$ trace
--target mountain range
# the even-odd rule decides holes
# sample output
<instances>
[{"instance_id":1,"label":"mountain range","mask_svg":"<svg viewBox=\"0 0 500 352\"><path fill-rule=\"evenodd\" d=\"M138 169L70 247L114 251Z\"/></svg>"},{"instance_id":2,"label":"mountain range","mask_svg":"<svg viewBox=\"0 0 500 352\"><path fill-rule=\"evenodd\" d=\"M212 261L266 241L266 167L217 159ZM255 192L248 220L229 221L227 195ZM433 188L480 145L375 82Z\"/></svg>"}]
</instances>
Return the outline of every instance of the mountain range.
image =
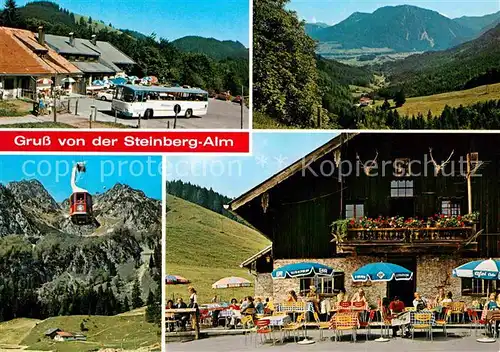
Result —
<instances>
[{"instance_id":1,"label":"mountain range","mask_svg":"<svg viewBox=\"0 0 500 352\"><path fill-rule=\"evenodd\" d=\"M500 82L500 23L497 26L487 31L478 38L444 51L430 52L410 56L405 59L383 64L379 68L386 76L396 90L403 87L409 96L421 96L472 88L482 85Z\"/></svg>"},{"instance_id":2,"label":"mountain range","mask_svg":"<svg viewBox=\"0 0 500 352\"><path fill-rule=\"evenodd\" d=\"M305 29L307 34L320 42L337 44L338 49L383 48L390 48L397 52L428 51L444 50L460 44L475 38L494 26L500 21L500 12L479 17L466 16L454 19L449 18L435 11L408 5L382 7L371 13L356 12L336 25L326 27L322 24L306 24Z\"/></svg>"},{"instance_id":3,"label":"mountain range","mask_svg":"<svg viewBox=\"0 0 500 352\"><path fill-rule=\"evenodd\" d=\"M123 302L126 296L130 300L134 283L140 286L140 293L144 299L149 292L158 289L154 278L159 274L158 269L161 235L161 201L147 197L143 192L122 184L117 184L106 192L93 197L95 214L100 224L78 226L72 223L68 215L68 201L58 203L38 180L23 180L0 185L0 282L10 282L9 287L17 287L19 293L18 297L6 292L6 288L0 288L0 296L10 294L9 302L16 300L27 300L32 303L25 303L26 310L19 314L29 317L53 315L55 312L36 312L36 301L47 307L57 292L81 292L86 289L98 291L98 289L113 290L114 298ZM0 321L16 313L7 303L9 313L2 316L0 307ZM38 298L34 299L27 297L33 289ZM78 307L73 307L70 311L75 311Z\"/></svg>"},{"instance_id":4,"label":"mountain range","mask_svg":"<svg viewBox=\"0 0 500 352\"><path fill-rule=\"evenodd\" d=\"M116 29L109 25L104 24L102 21L70 12L62 8L58 5L50 1L33 1L19 8L19 12L22 18L26 23L35 20L49 22L53 24L63 25L70 29L75 29L80 22L87 23L92 27L94 31L105 30L110 32L123 33L137 39L146 39L148 35L129 29ZM182 51L189 52L202 53L217 60L229 58L248 58L248 49L242 44L235 41L225 40L223 41L212 38L207 38L196 36L188 36L171 41L173 45Z\"/></svg>"},{"instance_id":5,"label":"mountain range","mask_svg":"<svg viewBox=\"0 0 500 352\"><path fill-rule=\"evenodd\" d=\"M221 41L214 38L206 38L198 36L186 36L172 41L173 45L180 50L186 52L203 53L215 59L220 60L228 58L239 58L248 59L249 51L243 44L238 41L225 40Z\"/></svg>"}]
</instances>

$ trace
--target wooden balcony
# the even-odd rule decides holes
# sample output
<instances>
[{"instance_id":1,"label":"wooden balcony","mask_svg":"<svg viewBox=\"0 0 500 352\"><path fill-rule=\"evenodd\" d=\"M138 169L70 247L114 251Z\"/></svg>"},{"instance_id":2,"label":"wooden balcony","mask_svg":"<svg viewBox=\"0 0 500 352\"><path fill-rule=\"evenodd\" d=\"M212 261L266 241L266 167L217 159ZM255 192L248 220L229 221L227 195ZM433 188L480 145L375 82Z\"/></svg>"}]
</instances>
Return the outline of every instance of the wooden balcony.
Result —
<instances>
[{"instance_id":1,"label":"wooden balcony","mask_svg":"<svg viewBox=\"0 0 500 352\"><path fill-rule=\"evenodd\" d=\"M423 253L436 252L477 251L477 239L473 227L452 227L448 228L438 227L428 227L426 228L387 228L365 229L349 229L347 235L341 240L337 242L337 252L342 253L375 254L392 253L396 252L401 253L414 253L418 252Z\"/></svg>"}]
</instances>

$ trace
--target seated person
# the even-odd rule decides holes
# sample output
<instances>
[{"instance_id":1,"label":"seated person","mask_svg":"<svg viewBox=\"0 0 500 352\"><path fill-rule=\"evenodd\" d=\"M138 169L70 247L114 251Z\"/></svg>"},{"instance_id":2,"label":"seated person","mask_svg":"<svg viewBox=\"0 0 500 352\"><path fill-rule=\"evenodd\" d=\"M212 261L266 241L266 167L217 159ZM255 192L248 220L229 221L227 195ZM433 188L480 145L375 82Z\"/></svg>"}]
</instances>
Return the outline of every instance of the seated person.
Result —
<instances>
[{"instance_id":1,"label":"seated person","mask_svg":"<svg viewBox=\"0 0 500 352\"><path fill-rule=\"evenodd\" d=\"M255 309L257 314L264 314L264 304L262 303L262 299L259 297L257 297L255 301Z\"/></svg>"},{"instance_id":2,"label":"seated person","mask_svg":"<svg viewBox=\"0 0 500 352\"><path fill-rule=\"evenodd\" d=\"M414 295L415 299L413 301L413 305L417 311L418 311L426 309L427 305L427 303L425 299L417 292L416 291Z\"/></svg>"},{"instance_id":3,"label":"seated person","mask_svg":"<svg viewBox=\"0 0 500 352\"><path fill-rule=\"evenodd\" d=\"M236 310L240 310L240 307L239 306L236 298L232 298L229 306L229 309Z\"/></svg>"},{"instance_id":4,"label":"seated person","mask_svg":"<svg viewBox=\"0 0 500 352\"><path fill-rule=\"evenodd\" d=\"M446 298L441 301L441 303L449 303L453 302L452 296L453 298L453 296L451 291L450 291L446 294Z\"/></svg>"},{"instance_id":5,"label":"seated person","mask_svg":"<svg viewBox=\"0 0 500 352\"><path fill-rule=\"evenodd\" d=\"M494 310L499 309L499 306L496 300L496 296L495 293L491 293L489 297L489 301L486 303L485 308L487 310Z\"/></svg>"},{"instance_id":6,"label":"seated person","mask_svg":"<svg viewBox=\"0 0 500 352\"><path fill-rule=\"evenodd\" d=\"M364 304L365 309L367 308L368 304L367 298L363 289L361 288L358 289L358 290L353 296L351 300L351 302L354 306L354 303L361 302L365 303Z\"/></svg>"},{"instance_id":7,"label":"seated person","mask_svg":"<svg viewBox=\"0 0 500 352\"><path fill-rule=\"evenodd\" d=\"M336 303L338 304L342 302L344 302L348 300L348 296L346 292L345 288L341 288L339 294L338 292L336 299L337 297Z\"/></svg>"},{"instance_id":8,"label":"seated person","mask_svg":"<svg viewBox=\"0 0 500 352\"><path fill-rule=\"evenodd\" d=\"M389 305L390 313L396 315L404 311L405 307L405 306L404 302L401 301L398 296L395 296L393 300Z\"/></svg>"},{"instance_id":9,"label":"seated person","mask_svg":"<svg viewBox=\"0 0 500 352\"><path fill-rule=\"evenodd\" d=\"M440 287L438 291L438 293L434 301L435 304L437 305L441 305L441 304L446 297L444 290L444 288Z\"/></svg>"},{"instance_id":10,"label":"seated person","mask_svg":"<svg viewBox=\"0 0 500 352\"><path fill-rule=\"evenodd\" d=\"M289 290L286 301L289 302L297 302L298 300L298 298L294 290L291 290L290 292Z\"/></svg>"},{"instance_id":11,"label":"seated person","mask_svg":"<svg viewBox=\"0 0 500 352\"><path fill-rule=\"evenodd\" d=\"M171 321L175 320L175 314L173 313L166 313L165 317L168 322L167 325L167 329L169 332L173 332L175 328L175 323ZM166 305L166 309L172 309L174 308L174 304L173 300L168 300Z\"/></svg>"},{"instance_id":12,"label":"seated person","mask_svg":"<svg viewBox=\"0 0 500 352\"><path fill-rule=\"evenodd\" d=\"M241 310L241 314L244 315L255 315L256 310L255 307L253 298L250 296L249 295L246 299L248 303L244 307L242 304Z\"/></svg>"},{"instance_id":13,"label":"seated person","mask_svg":"<svg viewBox=\"0 0 500 352\"><path fill-rule=\"evenodd\" d=\"M181 329L186 329L186 325L188 320L189 320L190 314L188 313L177 313L179 314L175 314L175 319L179 321ZM187 304L184 302L182 298L178 298L177 303L174 307L178 309L183 309L187 308Z\"/></svg>"}]
</instances>

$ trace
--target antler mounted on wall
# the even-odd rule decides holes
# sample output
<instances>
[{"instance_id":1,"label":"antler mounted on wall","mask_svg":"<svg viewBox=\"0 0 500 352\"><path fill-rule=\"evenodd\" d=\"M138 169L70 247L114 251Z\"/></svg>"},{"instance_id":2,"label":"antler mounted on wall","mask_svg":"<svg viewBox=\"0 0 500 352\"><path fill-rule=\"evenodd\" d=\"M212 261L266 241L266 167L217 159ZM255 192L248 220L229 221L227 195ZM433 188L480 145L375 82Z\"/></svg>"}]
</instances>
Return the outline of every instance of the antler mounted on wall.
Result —
<instances>
[{"instance_id":1,"label":"antler mounted on wall","mask_svg":"<svg viewBox=\"0 0 500 352\"><path fill-rule=\"evenodd\" d=\"M434 159L432 153L432 148L429 148L429 152L431 160L434 165L435 173L436 176L440 174L440 173L443 169L450 161L454 153L454 151L453 149L447 160L440 164L437 163Z\"/></svg>"},{"instance_id":2,"label":"antler mounted on wall","mask_svg":"<svg viewBox=\"0 0 500 352\"><path fill-rule=\"evenodd\" d=\"M364 172L367 176L371 176L371 172L377 165L376 161L378 157L378 150L376 150L376 154L374 158L372 160L368 160L366 163L362 162L360 158L358 153L356 153L356 157L359 162L360 162L362 167L363 167Z\"/></svg>"}]
</instances>

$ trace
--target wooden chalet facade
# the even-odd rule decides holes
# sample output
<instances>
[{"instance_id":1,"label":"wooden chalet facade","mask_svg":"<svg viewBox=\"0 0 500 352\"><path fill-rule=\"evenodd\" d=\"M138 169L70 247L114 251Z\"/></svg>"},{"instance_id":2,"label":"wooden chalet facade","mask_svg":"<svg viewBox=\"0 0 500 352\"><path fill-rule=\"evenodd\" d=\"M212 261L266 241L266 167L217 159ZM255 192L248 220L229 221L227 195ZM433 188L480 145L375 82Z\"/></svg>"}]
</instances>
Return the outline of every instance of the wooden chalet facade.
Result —
<instances>
[{"instance_id":1,"label":"wooden chalet facade","mask_svg":"<svg viewBox=\"0 0 500 352\"><path fill-rule=\"evenodd\" d=\"M247 221L272 241L272 269L292 262L315 261L326 264L344 272L345 276L332 281L281 280L271 281L269 265L262 265L262 256L247 260L241 265L253 270L260 296L273 296L278 301L284 298L288 290L304 291L313 283L326 295L335 294L335 289L343 285L351 297L358 285L350 280L351 273L364 264L376 261L389 261L406 267L414 272L414 281L383 284L363 284L372 303L380 295L391 297L398 295L409 304L413 298L413 291L419 291L427 298L434 298L439 287L452 292L455 300L470 300L486 294L488 284L479 280L452 278L451 273L453 268L474 258L500 257L500 136L496 134L456 133L425 134L421 133L353 133L340 135L277 174L231 202L230 210ZM480 215L476 221L455 226L424 225L418 228L401 227L349 228L340 239L333 236L331 226L336 220L356 217L383 218L399 217L425 219L440 214L462 216L469 213L469 207ZM489 290L500 289L500 282L492 282ZM474 171L473 176L467 177L467 164ZM436 176L436 167L441 169ZM342 171L340 176L337 163Z\"/></svg>"}]
</instances>

